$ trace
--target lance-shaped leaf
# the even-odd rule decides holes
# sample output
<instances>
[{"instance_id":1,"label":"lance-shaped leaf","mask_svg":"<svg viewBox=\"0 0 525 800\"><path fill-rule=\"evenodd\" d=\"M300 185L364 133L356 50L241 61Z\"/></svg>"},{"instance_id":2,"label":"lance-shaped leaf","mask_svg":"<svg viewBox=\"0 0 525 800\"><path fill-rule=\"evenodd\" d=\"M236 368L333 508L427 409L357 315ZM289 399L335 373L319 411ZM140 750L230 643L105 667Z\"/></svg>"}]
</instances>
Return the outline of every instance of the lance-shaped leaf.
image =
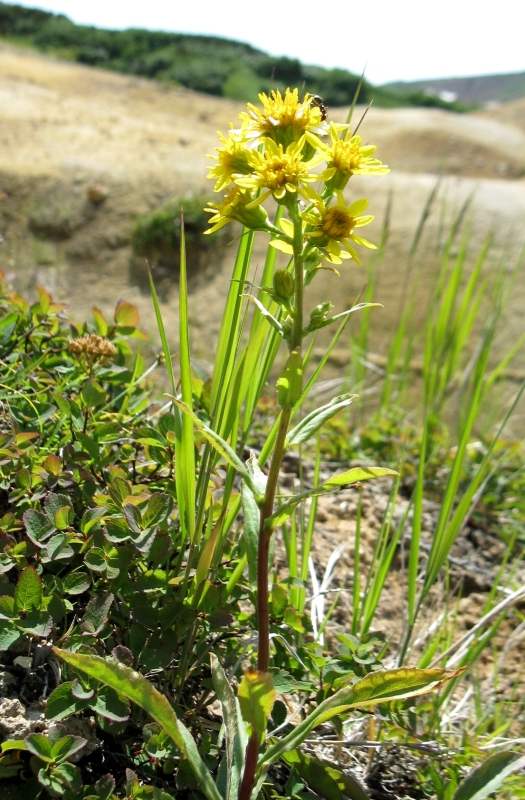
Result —
<instances>
[{"instance_id":1,"label":"lance-shaped leaf","mask_svg":"<svg viewBox=\"0 0 525 800\"><path fill-rule=\"evenodd\" d=\"M256 499L252 491L245 481L241 482L241 501L244 519L244 531L243 535L249 571L250 582L254 588L257 583L258 540L260 523L260 510ZM252 455L248 460L246 465L260 495L264 495L266 487L267 478L261 470L256 457Z\"/></svg>"},{"instance_id":2,"label":"lance-shaped leaf","mask_svg":"<svg viewBox=\"0 0 525 800\"><path fill-rule=\"evenodd\" d=\"M255 303L260 312L268 321L273 328L278 332L280 336L283 336L283 328L281 324L269 311L254 295L244 294L243 297L246 297L250 300Z\"/></svg>"},{"instance_id":3,"label":"lance-shaped leaf","mask_svg":"<svg viewBox=\"0 0 525 800\"><path fill-rule=\"evenodd\" d=\"M255 670L247 670L244 674L238 689L238 697L242 716L246 724L249 737L256 736L261 744L264 740L266 731L267 719L272 710L276 695L271 674Z\"/></svg>"},{"instance_id":4,"label":"lance-shaped leaf","mask_svg":"<svg viewBox=\"0 0 525 800\"><path fill-rule=\"evenodd\" d=\"M283 753L299 746L314 728L334 717L345 713L354 708L401 700L435 691L446 682L459 676L465 671L466 667L457 670L402 668L372 672L352 685L343 687L331 697L322 702L314 711L291 732L267 749L259 758L258 767L276 762Z\"/></svg>"},{"instance_id":5,"label":"lance-shaped leaf","mask_svg":"<svg viewBox=\"0 0 525 800\"><path fill-rule=\"evenodd\" d=\"M283 754L283 759L289 766L293 766L298 775L319 795L327 800L343 800L344 796L356 800L370 800L369 796L362 787L360 783L348 773L337 769L334 765L296 750Z\"/></svg>"},{"instance_id":6,"label":"lance-shaped leaf","mask_svg":"<svg viewBox=\"0 0 525 800\"><path fill-rule=\"evenodd\" d=\"M166 697L159 692L142 675L121 663L117 662L107 661L97 656L80 654L53 648L53 652L72 666L114 689L142 708L156 721L184 755L199 783L199 787L208 800L222 800L208 769L201 758L194 740L185 726L180 722Z\"/></svg>"},{"instance_id":7,"label":"lance-shaped leaf","mask_svg":"<svg viewBox=\"0 0 525 800\"><path fill-rule=\"evenodd\" d=\"M224 459L230 466L240 474L252 490L258 501L262 501L262 497L257 490L257 488L249 472L243 462L227 442L213 430L206 426L186 404L172 395L166 394L171 400L181 411L192 419L195 426L201 435Z\"/></svg>"},{"instance_id":8,"label":"lance-shaped leaf","mask_svg":"<svg viewBox=\"0 0 525 800\"><path fill-rule=\"evenodd\" d=\"M245 724L242 718L239 703L223 670L216 656L211 653L211 669L214 688L221 706L223 716L226 748L226 756L223 768L218 771L220 775L224 774L224 791L221 792L227 800L237 800L238 791L241 780L245 749L247 744L247 736Z\"/></svg>"},{"instance_id":9,"label":"lance-shaped leaf","mask_svg":"<svg viewBox=\"0 0 525 800\"><path fill-rule=\"evenodd\" d=\"M216 546L218 537L221 530L225 511L223 510L218 520L214 526L202 550L196 570L194 581L194 587L198 588L203 581L207 578L212 561Z\"/></svg>"},{"instance_id":10,"label":"lance-shaped leaf","mask_svg":"<svg viewBox=\"0 0 525 800\"><path fill-rule=\"evenodd\" d=\"M344 394L334 398L327 404L313 411L309 414L295 427L289 433L287 439L287 447L305 442L315 434L327 420L334 416L341 409L347 407L357 395Z\"/></svg>"},{"instance_id":11,"label":"lance-shaped leaf","mask_svg":"<svg viewBox=\"0 0 525 800\"><path fill-rule=\"evenodd\" d=\"M482 800L498 790L507 776L516 771L525 767L525 756L521 753L506 751L502 751L491 756L469 774L457 788L452 800Z\"/></svg>"},{"instance_id":12,"label":"lance-shaped leaf","mask_svg":"<svg viewBox=\"0 0 525 800\"><path fill-rule=\"evenodd\" d=\"M308 498L318 495L326 494L340 487L363 482L374 478L385 477L398 477L398 472L387 468L369 467L356 467L339 474L332 476L329 480L318 486L292 497L281 505L279 509L271 516L266 520L266 530L270 531L275 529L289 518L299 503Z\"/></svg>"}]
</instances>

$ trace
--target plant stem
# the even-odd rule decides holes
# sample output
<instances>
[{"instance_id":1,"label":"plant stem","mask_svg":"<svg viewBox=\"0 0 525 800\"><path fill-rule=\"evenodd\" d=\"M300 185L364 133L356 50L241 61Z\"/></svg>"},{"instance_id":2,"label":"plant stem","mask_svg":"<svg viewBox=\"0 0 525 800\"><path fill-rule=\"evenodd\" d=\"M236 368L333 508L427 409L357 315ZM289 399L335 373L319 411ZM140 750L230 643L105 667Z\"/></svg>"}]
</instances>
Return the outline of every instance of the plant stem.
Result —
<instances>
[{"instance_id":1,"label":"plant stem","mask_svg":"<svg viewBox=\"0 0 525 800\"><path fill-rule=\"evenodd\" d=\"M263 503L261 507L258 549L257 572L257 614L259 643L258 648L258 671L268 672L269 662L269 600L268 593L269 549L272 532L266 530L266 521L272 514L280 469L285 451L285 442L291 415L291 409L283 409L277 435Z\"/></svg>"},{"instance_id":2,"label":"plant stem","mask_svg":"<svg viewBox=\"0 0 525 800\"><path fill-rule=\"evenodd\" d=\"M292 411L291 407L282 407L280 422L277 434L263 502L260 509L260 519L257 567L257 617L259 642L258 647L258 671L268 672L270 643L269 632L269 595L268 591L269 553L270 542L273 532L266 529L266 522L273 512L279 474L285 451L285 444ZM298 212L297 200L289 209L294 225L294 278L295 282L294 313L292 333L289 344L290 351L301 351L303 335L304 276L303 271L303 234L302 221Z\"/></svg>"},{"instance_id":3,"label":"plant stem","mask_svg":"<svg viewBox=\"0 0 525 800\"><path fill-rule=\"evenodd\" d=\"M258 671L266 673L269 668L270 646L269 613L269 549L273 531L266 528L267 519L272 516L280 470L285 452L285 445L294 402L282 406L279 426L276 437L263 501L260 506L260 518L257 565L257 585ZM292 332L289 342L289 350L300 353L303 337L304 276L303 237L302 221L299 215L297 199L289 209L294 225L294 308ZM258 755L260 747L258 736L254 732L249 740L246 751L244 773L237 800L249 800L254 785Z\"/></svg>"},{"instance_id":4,"label":"plant stem","mask_svg":"<svg viewBox=\"0 0 525 800\"><path fill-rule=\"evenodd\" d=\"M259 739L255 732L250 738L246 749L245 760L245 765L243 777L240 787L239 786L238 800L249 800L253 786L259 750Z\"/></svg>"}]
</instances>

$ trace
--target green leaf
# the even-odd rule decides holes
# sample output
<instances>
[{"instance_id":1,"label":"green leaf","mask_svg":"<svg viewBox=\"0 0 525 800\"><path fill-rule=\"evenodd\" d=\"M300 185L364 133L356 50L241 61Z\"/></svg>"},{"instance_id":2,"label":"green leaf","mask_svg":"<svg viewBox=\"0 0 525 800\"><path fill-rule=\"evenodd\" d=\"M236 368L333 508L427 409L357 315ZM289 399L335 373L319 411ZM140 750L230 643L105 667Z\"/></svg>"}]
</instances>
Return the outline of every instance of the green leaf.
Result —
<instances>
[{"instance_id":1,"label":"green leaf","mask_svg":"<svg viewBox=\"0 0 525 800\"><path fill-rule=\"evenodd\" d=\"M49 454L46 458L43 463L44 469L50 474L54 476L59 476L62 470L62 466L61 462L59 458L53 454Z\"/></svg>"},{"instance_id":2,"label":"green leaf","mask_svg":"<svg viewBox=\"0 0 525 800\"><path fill-rule=\"evenodd\" d=\"M73 755L83 749L87 743L87 739L80 736L68 735L61 738L52 746L52 756L54 761L58 762L67 760Z\"/></svg>"},{"instance_id":3,"label":"green leaf","mask_svg":"<svg viewBox=\"0 0 525 800\"><path fill-rule=\"evenodd\" d=\"M150 498L146 509L143 514L143 526L148 527L158 525L166 520L169 516L173 508L173 500L170 495L163 493L154 493Z\"/></svg>"},{"instance_id":4,"label":"green leaf","mask_svg":"<svg viewBox=\"0 0 525 800\"><path fill-rule=\"evenodd\" d=\"M55 514L54 523L57 529L62 531L67 529L67 528L71 527L74 517L74 512L72 506L67 506L59 509Z\"/></svg>"},{"instance_id":5,"label":"green leaf","mask_svg":"<svg viewBox=\"0 0 525 800\"><path fill-rule=\"evenodd\" d=\"M52 746L48 737L42 734L35 733L28 735L25 739L25 743L28 751L39 758L49 763L53 762Z\"/></svg>"},{"instance_id":6,"label":"green leaf","mask_svg":"<svg viewBox=\"0 0 525 800\"><path fill-rule=\"evenodd\" d=\"M215 655L210 654L213 685L222 709L225 731L226 755L226 785L223 794L226 800L237 800L244 762L244 756L248 738L240 709L239 702L235 697L229 681Z\"/></svg>"},{"instance_id":7,"label":"green leaf","mask_svg":"<svg viewBox=\"0 0 525 800\"><path fill-rule=\"evenodd\" d=\"M307 783L308 787L327 800L343 800L344 796L354 800L370 800L369 796L355 779L322 760L307 755L297 750L283 754L283 760L290 766L294 768L298 776Z\"/></svg>"},{"instance_id":8,"label":"green leaf","mask_svg":"<svg viewBox=\"0 0 525 800\"><path fill-rule=\"evenodd\" d=\"M66 495L62 494L49 494L45 502L45 512L50 522L56 527L55 519L57 514L60 510L65 508L73 510L70 498Z\"/></svg>"},{"instance_id":9,"label":"green leaf","mask_svg":"<svg viewBox=\"0 0 525 800\"><path fill-rule=\"evenodd\" d=\"M18 613L41 609L43 593L41 578L33 567L27 567L21 574L15 590L14 601L14 610Z\"/></svg>"},{"instance_id":10,"label":"green leaf","mask_svg":"<svg viewBox=\"0 0 525 800\"><path fill-rule=\"evenodd\" d=\"M81 391L80 395L86 407L92 409L105 403L106 397L106 393L97 381L87 379Z\"/></svg>"},{"instance_id":11,"label":"green leaf","mask_svg":"<svg viewBox=\"0 0 525 800\"><path fill-rule=\"evenodd\" d=\"M85 567L95 572L105 572L107 568L106 554L103 549L93 547L88 552L84 558Z\"/></svg>"},{"instance_id":12,"label":"green leaf","mask_svg":"<svg viewBox=\"0 0 525 800\"><path fill-rule=\"evenodd\" d=\"M290 409L295 405L301 396L303 376L303 362L302 357L299 351L295 350L290 353L283 373L279 378L276 385L278 402L281 408Z\"/></svg>"},{"instance_id":13,"label":"green leaf","mask_svg":"<svg viewBox=\"0 0 525 800\"><path fill-rule=\"evenodd\" d=\"M28 509L23 515L23 520L27 535L34 544L41 547L43 543L55 531L55 527L44 513L33 509Z\"/></svg>"},{"instance_id":14,"label":"green leaf","mask_svg":"<svg viewBox=\"0 0 525 800\"><path fill-rule=\"evenodd\" d=\"M400 700L437 690L445 683L461 675L466 668L458 670L403 668L388 670L380 670L370 673L350 686L345 686L323 702L304 720L295 727L293 731L268 748L259 758L259 766L274 763L286 752L299 746L314 728L334 717L345 713L353 708Z\"/></svg>"},{"instance_id":15,"label":"green leaf","mask_svg":"<svg viewBox=\"0 0 525 800\"><path fill-rule=\"evenodd\" d=\"M322 485L324 489L349 485L359 482L363 482L374 478L387 477L397 477L399 473L394 470L376 467L358 467L349 469L345 472L335 475Z\"/></svg>"},{"instance_id":16,"label":"green leaf","mask_svg":"<svg viewBox=\"0 0 525 800\"><path fill-rule=\"evenodd\" d=\"M106 320L102 312L96 307L92 307L91 311L94 319L96 328L99 335L105 337L108 332L108 325Z\"/></svg>"},{"instance_id":17,"label":"green leaf","mask_svg":"<svg viewBox=\"0 0 525 800\"><path fill-rule=\"evenodd\" d=\"M305 499L330 492L339 487L353 484L380 477L397 477L398 473L392 469L373 467L356 467L334 476L324 483L312 489L291 497L290 499L283 503L275 513L266 520L266 530L273 530L286 521L291 515L296 507Z\"/></svg>"},{"instance_id":18,"label":"green leaf","mask_svg":"<svg viewBox=\"0 0 525 800\"><path fill-rule=\"evenodd\" d=\"M0 620L0 651L6 651L21 638L23 634L19 630L14 627L13 623L4 620Z\"/></svg>"},{"instance_id":19,"label":"green leaf","mask_svg":"<svg viewBox=\"0 0 525 800\"><path fill-rule=\"evenodd\" d=\"M89 589L91 584L91 580L88 574L83 572L77 572L73 573L69 573L64 579L64 590L67 594L74 595L81 594Z\"/></svg>"},{"instance_id":20,"label":"green leaf","mask_svg":"<svg viewBox=\"0 0 525 800\"><path fill-rule=\"evenodd\" d=\"M115 321L118 325L126 327L135 327L139 324L140 318L137 307L125 300L120 300L117 304L114 316Z\"/></svg>"},{"instance_id":21,"label":"green leaf","mask_svg":"<svg viewBox=\"0 0 525 800\"><path fill-rule=\"evenodd\" d=\"M91 599L86 608L85 614L80 626L83 632L93 635L97 635L103 628L107 621L110 608L114 598L113 593L96 596Z\"/></svg>"},{"instance_id":22,"label":"green leaf","mask_svg":"<svg viewBox=\"0 0 525 800\"><path fill-rule=\"evenodd\" d=\"M103 687L97 692L95 704L92 706L97 713L110 721L119 722L125 721L129 718L130 710L128 701L120 696L115 690L110 687Z\"/></svg>"},{"instance_id":23,"label":"green leaf","mask_svg":"<svg viewBox=\"0 0 525 800\"><path fill-rule=\"evenodd\" d=\"M264 740L266 729L267 719L272 710L276 694L273 685L272 674L255 670L246 670L238 689L238 697L242 716L246 724L249 737L256 736L261 744Z\"/></svg>"},{"instance_id":24,"label":"green leaf","mask_svg":"<svg viewBox=\"0 0 525 800\"><path fill-rule=\"evenodd\" d=\"M51 693L46 702L45 714L47 719L57 721L63 720L72 715L90 707L89 698L83 700L78 698L73 695L72 690L73 682L67 682L60 685Z\"/></svg>"},{"instance_id":25,"label":"green leaf","mask_svg":"<svg viewBox=\"0 0 525 800\"><path fill-rule=\"evenodd\" d=\"M293 606L288 606L284 613L284 623L294 630L300 633L304 633L305 631L302 621L300 616L296 610Z\"/></svg>"},{"instance_id":26,"label":"green leaf","mask_svg":"<svg viewBox=\"0 0 525 800\"><path fill-rule=\"evenodd\" d=\"M74 555L74 551L69 543L67 534L59 534L52 536L47 545L45 551L49 560L52 561L66 560L72 558Z\"/></svg>"},{"instance_id":27,"label":"green leaf","mask_svg":"<svg viewBox=\"0 0 525 800\"><path fill-rule=\"evenodd\" d=\"M35 611L28 612L26 617L17 621L17 627L25 633L35 636L43 638L47 637L51 632L53 623L50 615L43 611L33 610Z\"/></svg>"},{"instance_id":28,"label":"green leaf","mask_svg":"<svg viewBox=\"0 0 525 800\"><path fill-rule=\"evenodd\" d=\"M113 688L146 711L162 728L188 760L194 774L199 781L202 793L210 800L222 800L211 775L201 758L196 745L190 733L178 719L167 699L156 690L143 676L122 664L105 660L97 656L84 655L53 648L54 653L77 669L85 672L92 677Z\"/></svg>"},{"instance_id":29,"label":"green leaf","mask_svg":"<svg viewBox=\"0 0 525 800\"><path fill-rule=\"evenodd\" d=\"M180 409L183 413L191 417L195 426L206 440L222 457L231 467L241 475L251 489L258 500L262 498L248 470L236 453L226 441L214 431L203 424L194 412L184 403L172 395L166 395L171 399L175 406Z\"/></svg>"},{"instance_id":30,"label":"green leaf","mask_svg":"<svg viewBox=\"0 0 525 800\"><path fill-rule=\"evenodd\" d=\"M241 481L241 501L244 519L243 533L243 537L248 566L250 583L253 588L257 585L258 542L260 521L260 510L253 493L245 481Z\"/></svg>"},{"instance_id":31,"label":"green leaf","mask_svg":"<svg viewBox=\"0 0 525 800\"><path fill-rule=\"evenodd\" d=\"M320 429L324 422L331 418L342 409L348 406L357 395L344 394L336 397L328 404L317 409L309 414L294 428L289 433L287 439L287 447L305 442L309 439Z\"/></svg>"},{"instance_id":32,"label":"green leaf","mask_svg":"<svg viewBox=\"0 0 525 800\"><path fill-rule=\"evenodd\" d=\"M502 751L491 756L469 774L461 783L453 796L452 800L482 800L499 789L506 777L515 771L525 767L525 756L521 753Z\"/></svg>"},{"instance_id":33,"label":"green leaf","mask_svg":"<svg viewBox=\"0 0 525 800\"><path fill-rule=\"evenodd\" d=\"M270 324L277 332L281 336L283 336L283 328L281 324L269 311L255 296L248 294L243 295L243 296L254 302L262 316L265 317Z\"/></svg>"},{"instance_id":34,"label":"green leaf","mask_svg":"<svg viewBox=\"0 0 525 800\"><path fill-rule=\"evenodd\" d=\"M88 535L93 528L98 525L98 520L109 510L104 506L87 509L83 514L80 527L82 532L87 535Z\"/></svg>"},{"instance_id":35,"label":"green leaf","mask_svg":"<svg viewBox=\"0 0 525 800\"><path fill-rule=\"evenodd\" d=\"M73 795L78 794L82 786L81 774L79 768L72 764L67 762L58 765L52 769L41 769L38 773L38 780L51 796L55 798L61 797L68 788Z\"/></svg>"}]
</instances>

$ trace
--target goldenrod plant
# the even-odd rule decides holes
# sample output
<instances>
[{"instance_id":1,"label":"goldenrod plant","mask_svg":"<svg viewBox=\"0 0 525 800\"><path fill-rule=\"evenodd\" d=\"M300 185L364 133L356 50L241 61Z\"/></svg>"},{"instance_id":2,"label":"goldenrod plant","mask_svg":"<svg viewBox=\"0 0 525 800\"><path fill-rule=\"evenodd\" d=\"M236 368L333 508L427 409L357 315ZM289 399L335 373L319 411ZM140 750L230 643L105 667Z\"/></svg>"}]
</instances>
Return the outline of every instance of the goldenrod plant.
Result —
<instances>
[{"instance_id":1,"label":"goldenrod plant","mask_svg":"<svg viewBox=\"0 0 525 800\"><path fill-rule=\"evenodd\" d=\"M366 301L334 316L330 301L305 309L305 288L326 270L334 273L361 264L358 248L375 249L375 245L359 233L372 222L366 198L346 198L351 175L381 175L389 171L375 156L376 147L364 144L352 128L351 114L346 124L329 123L322 99L290 89L260 95L261 107L249 104L238 125L221 138L209 175L221 197L208 205L211 234L235 220L243 226L210 384L206 415L195 408L190 358L184 237L181 244L180 304L180 382L177 386L154 288L153 295L172 386L174 475L178 533L181 537L178 585L182 587L184 602L202 615L203 599L214 588L210 581L242 510L242 554L224 589L230 597L246 569L256 603L256 663L245 669L236 693L216 653L210 653L213 687L222 709L225 750L217 775L209 771L198 745L166 696L128 665L89 654L62 649L54 651L72 667L105 684L147 711L187 760L202 793L210 800L256 800L271 765L297 749L316 726L352 711L431 692L465 670L407 668L375 669L357 679L353 672L283 733L266 731L276 696L271 669L273 655L270 631L269 582L271 544L277 528L285 524L303 502L376 477L396 477L395 470L379 467L354 467L293 495L277 497L280 469L286 453L313 438L325 422L351 403L355 395L344 393L305 415L299 414L319 371L304 380L313 338L322 327L338 326L322 364L339 338L350 315L377 305ZM244 450L256 406L282 344L288 352L276 386L277 408L276 420L259 454L245 457ZM249 291L248 273L254 233L269 234L270 241L259 293ZM190 624L179 661L179 677L174 686L176 700L181 697L198 628L198 614ZM221 498L215 499L209 483L219 460L227 469ZM290 257L286 266L276 269L277 251ZM247 304L254 304L250 324L245 317ZM276 207L272 222L266 206L273 201Z\"/></svg>"}]
</instances>

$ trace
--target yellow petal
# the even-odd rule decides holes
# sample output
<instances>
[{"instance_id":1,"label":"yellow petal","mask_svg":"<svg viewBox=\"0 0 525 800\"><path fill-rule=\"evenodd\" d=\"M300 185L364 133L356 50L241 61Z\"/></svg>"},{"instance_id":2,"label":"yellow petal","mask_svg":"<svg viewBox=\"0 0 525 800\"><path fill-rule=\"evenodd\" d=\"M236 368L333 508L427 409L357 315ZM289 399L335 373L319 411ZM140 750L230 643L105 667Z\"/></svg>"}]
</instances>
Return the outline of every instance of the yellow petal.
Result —
<instances>
[{"instance_id":1,"label":"yellow petal","mask_svg":"<svg viewBox=\"0 0 525 800\"><path fill-rule=\"evenodd\" d=\"M276 249L288 254L293 254L293 247L289 243L279 239L275 239L270 241L270 245Z\"/></svg>"}]
</instances>

